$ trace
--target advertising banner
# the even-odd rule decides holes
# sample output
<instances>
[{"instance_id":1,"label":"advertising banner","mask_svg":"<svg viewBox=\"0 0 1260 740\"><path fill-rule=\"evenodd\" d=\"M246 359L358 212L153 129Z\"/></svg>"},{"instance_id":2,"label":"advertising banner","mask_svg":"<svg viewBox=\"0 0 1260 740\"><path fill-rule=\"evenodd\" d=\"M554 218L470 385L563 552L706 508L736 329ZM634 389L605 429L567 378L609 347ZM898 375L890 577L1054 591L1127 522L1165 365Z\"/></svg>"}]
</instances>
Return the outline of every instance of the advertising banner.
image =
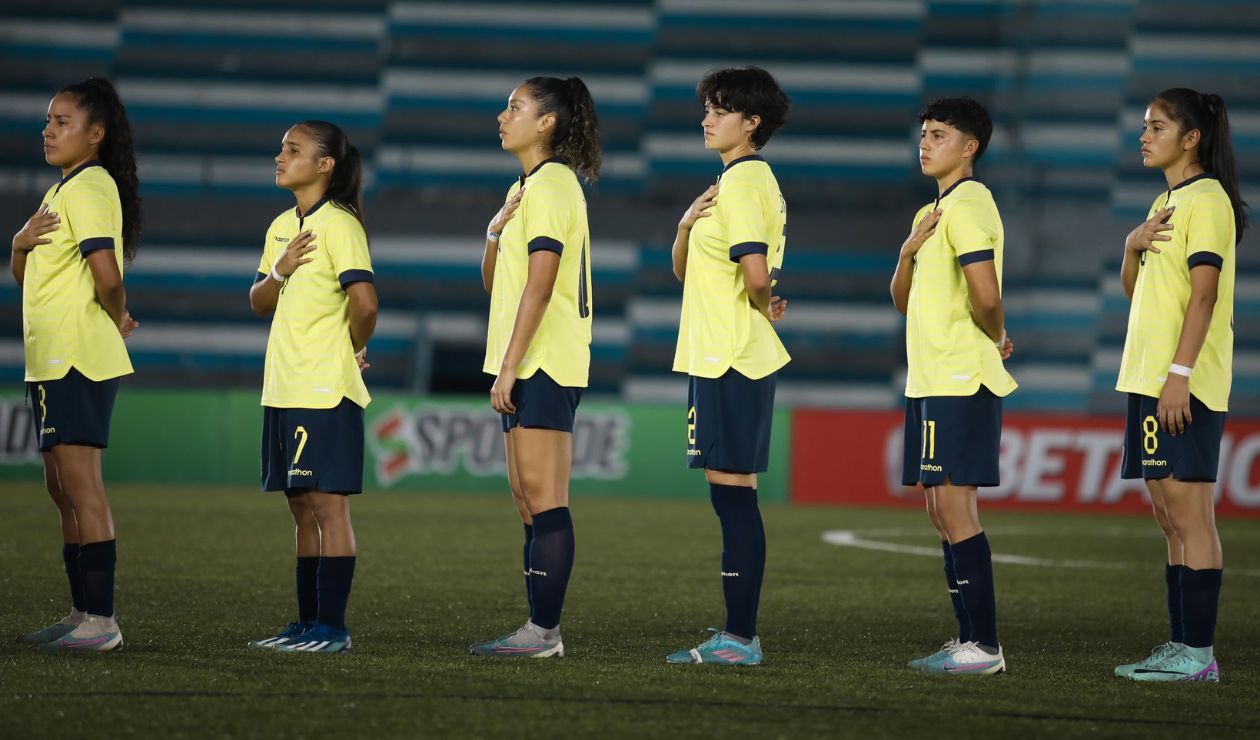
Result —
<instances>
[{"instance_id":1,"label":"advertising banner","mask_svg":"<svg viewBox=\"0 0 1260 740\"><path fill-rule=\"evenodd\" d=\"M1006 414L1004 420L1000 458L1001 486L978 489L984 507L1057 511L1150 512L1144 482L1119 478L1124 420L1117 417L1076 416L1041 414ZM923 506L921 490L901 485L903 417L899 412L871 412L798 409L794 415L791 488L794 503ZM1231 419L1226 422L1216 490L1218 516L1260 516L1260 421Z\"/></svg>"}]
</instances>

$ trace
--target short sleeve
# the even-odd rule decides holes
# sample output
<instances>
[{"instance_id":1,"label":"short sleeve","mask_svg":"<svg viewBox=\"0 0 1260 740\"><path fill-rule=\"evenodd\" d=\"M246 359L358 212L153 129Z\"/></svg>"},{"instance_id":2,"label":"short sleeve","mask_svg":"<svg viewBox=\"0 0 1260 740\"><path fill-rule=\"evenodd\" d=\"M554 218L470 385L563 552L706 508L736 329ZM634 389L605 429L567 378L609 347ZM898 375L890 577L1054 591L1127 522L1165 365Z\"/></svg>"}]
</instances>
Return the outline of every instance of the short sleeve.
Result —
<instances>
[{"instance_id":1,"label":"short sleeve","mask_svg":"<svg viewBox=\"0 0 1260 740\"><path fill-rule=\"evenodd\" d=\"M522 200L520 211L523 220L524 234L529 254L543 250L563 254L565 235L569 233L574 219L573 211L574 205L571 194L554 182L542 181L526 185L526 193Z\"/></svg>"},{"instance_id":2,"label":"short sleeve","mask_svg":"<svg viewBox=\"0 0 1260 740\"><path fill-rule=\"evenodd\" d=\"M115 223L115 201L113 194L89 181L81 181L73 184L65 193L62 200L60 216L69 226L73 238L83 255L102 249L114 249L115 234L121 233L121 225Z\"/></svg>"},{"instance_id":3,"label":"short sleeve","mask_svg":"<svg viewBox=\"0 0 1260 740\"><path fill-rule=\"evenodd\" d=\"M945 236L950 249L954 252L961 266L994 259L1000 229L996 220L997 214L995 209L985 207L985 203L970 198L950 205Z\"/></svg>"},{"instance_id":4,"label":"short sleeve","mask_svg":"<svg viewBox=\"0 0 1260 740\"><path fill-rule=\"evenodd\" d=\"M1225 255L1234 248L1234 215L1232 207L1227 198L1204 196L1195 199L1185 223L1187 264L1189 268L1206 263L1220 269L1223 265Z\"/></svg>"},{"instance_id":5,"label":"short sleeve","mask_svg":"<svg viewBox=\"0 0 1260 740\"><path fill-rule=\"evenodd\" d=\"M717 198L726 230L730 261L737 262L744 256L751 254L767 254L769 245L772 240L768 232L772 221L766 194L749 182L737 181L721 184Z\"/></svg>"},{"instance_id":6,"label":"short sleeve","mask_svg":"<svg viewBox=\"0 0 1260 740\"><path fill-rule=\"evenodd\" d=\"M322 237L334 270L343 289L356 282L374 282L374 279L366 233L360 223L351 217L337 219L326 228Z\"/></svg>"}]
</instances>

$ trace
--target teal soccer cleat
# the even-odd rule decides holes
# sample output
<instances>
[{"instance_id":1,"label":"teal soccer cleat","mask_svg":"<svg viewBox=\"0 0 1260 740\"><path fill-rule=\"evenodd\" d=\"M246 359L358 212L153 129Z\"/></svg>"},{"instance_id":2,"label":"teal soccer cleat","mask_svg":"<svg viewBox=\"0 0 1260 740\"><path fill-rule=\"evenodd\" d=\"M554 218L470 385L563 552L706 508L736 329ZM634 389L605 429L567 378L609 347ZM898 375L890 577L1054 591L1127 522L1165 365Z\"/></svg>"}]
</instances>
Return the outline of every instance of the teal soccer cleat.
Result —
<instances>
[{"instance_id":1,"label":"teal soccer cleat","mask_svg":"<svg viewBox=\"0 0 1260 740\"><path fill-rule=\"evenodd\" d=\"M943 644L940 650L928 656L912 660L908 662L907 666L913 668L924 670L929 666L937 665L944 662L949 656L951 652L956 646L960 644L957 638L952 638Z\"/></svg>"},{"instance_id":2,"label":"teal soccer cleat","mask_svg":"<svg viewBox=\"0 0 1260 740\"><path fill-rule=\"evenodd\" d=\"M679 651L667 656L667 662L677 664L757 665L763 661L763 655L758 637L754 637L750 643L744 644L722 631L715 628L708 628L715 634L708 640L695 648Z\"/></svg>"},{"instance_id":3,"label":"teal soccer cleat","mask_svg":"<svg viewBox=\"0 0 1260 740\"><path fill-rule=\"evenodd\" d=\"M337 653L350 651L352 647L352 640L348 630L339 630L326 625L316 623L299 636L284 643L275 645L274 649L283 652L290 652Z\"/></svg>"},{"instance_id":4,"label":"teal soccer cleat","mask_svg":"<svg viewBox=\"0 0 1260 740\"><path fill-rule=\"evenodd\" d=\"M1172 653L1159 662L1134 670L1129 676L1132 680L1147 682L1202 682L1217 683L1220 679L1219 667L1209 648L1192 648L1183 646L1181 650Z\"/></svg>"},{"instance_id":5,"label":"teal soccer cleat","mask_svg":"<svg viewBox=\"0 0 1260 740\"><path fill-rule=\"evenodd\" d=\"M1004 673L1007 669L1000 646L996 655L989 654L974 642L956 643L949 649L945 657L934 662L921 664L920 669L926 672L932 673L962 675L988 675Z\"/></svg>"},{"instance_id":6,"label":"teal soccer cleat","mask_svg":"<svg viewBox=\"0 0 1260 740\"><path fill-rule=\"evenodd\" d=\"M470 647L470 654L489 657L526 657L533 658L564 657L564 647L558 628L551 630L544 630L531 622L527 623L511 634L497 639L475 644Z\"/></svg>"},{"instance_id":7,"label":"teal soccer cleat","mask_svg":"<svg viewBox=\"0 0 1260 740\"><path fill-rule=\"evenodd\" d=\"M314 622L308 623L296 621L291 623L278 633L272 636L250 641L247 645L252 648L273 648L294 641L314 626Z\"/></svg>"},{"instance_id":8,"label":"teal soccer cleat","mask_svg":"<svg viewBox=\"0 0 1260 740\"><path fill-rule=\"evenodd\" d=\"M83 622L86 617L85 613L72 609L69 615L54 623L41 629L18 636L17 641L28 644L37 645L45 644L56 640L71 632Z\"/></svg>"},{"instance_id":9,"label":"teal soccer cleat","mask_svg":"<svg viewBox=\"0 0 1260 740\"><path fill-rule=\"evenodd\" d=\"M1114 671L1117 676L1131 678L1136 670L1149 668L1161 662L1180 650L1185 646L1181 643L1167 642L1152 649L1148 657L1138 662L1117 666Z\"/></svg>"},{"instance_id":10,"label":"teal soccer cleat","mask_svg":"<svg viewBox=\"0 0 1260 740\"><path fill-rule=\"evenodd\" d=\"M114 618L91 615L87 615L83 622L61 637L38 646L40 650L46 652L103 652L122 648L123 642L121 632Z\"/></svg>"}]
</instances>

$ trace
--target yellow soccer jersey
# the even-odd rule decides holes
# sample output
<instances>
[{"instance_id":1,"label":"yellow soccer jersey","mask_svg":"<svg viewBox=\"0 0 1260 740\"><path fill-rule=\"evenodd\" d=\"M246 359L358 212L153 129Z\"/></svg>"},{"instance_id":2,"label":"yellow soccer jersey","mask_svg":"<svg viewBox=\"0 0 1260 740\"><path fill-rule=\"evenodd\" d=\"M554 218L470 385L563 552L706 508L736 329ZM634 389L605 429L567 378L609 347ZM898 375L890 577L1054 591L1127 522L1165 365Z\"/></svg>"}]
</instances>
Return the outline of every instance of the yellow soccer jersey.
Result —
<instances>
[{"instance_id":1,"label":"yellow soccer jersey","mask_svg":"<svg viewBox=\"0 0 1260 740\"><path fill-rule=\"evenodd\" d=\"M345 398L364 408L371 400L354 356L349 323L349 300L345 289L352 283L374 281L365 230L352 214L330 202L321 201L300 218L296 208L285 211L274 220L267 233L257 279L266 279L290 240L306 229L314 231L316 249L306 256L314 260L299 267L282 285L272 320L266 353L262 405L275 408L334 408Z\"/></svg>"},{"instance_id":2,"label":"yellow soccer jersey","mask_svg":"<svg viewBox=\"0 0 1260 740\"><path fill-rule=\"evenodd\" d=\"M990 191L978 181L967 177L952 186L934 202L921 208L913 219L915 225L938 206L943 212L934 232L916 254L907 311L906 342L908 371L905 395L912 398L936 396L968 396L977 392L981 385L1002 398L1018 387L1004 367L999 350L972 317L967 283L962 269L966 264L993 259L1000 289L1003 263L1003 225Z\"/></svg>"},{"instance_id":3,"label":"yellow soccer jersey","mask_svg":"<svg viewBox=\"0 0 1260 740\"><path fill-rule=\"evenodd\" d=\"M72 366L90 380L102 381L134 372L123 340L116 326L96 298L95 283L85 255L99 249L111 249L122 275L123 267L122 212L116 184L100 162L90 162L74 170L49 190L43 201L60 217L59 229L44 236L53 243L38 246L28 254L23 281L23 331L27 382L40 382L63 378Z\"/></svg>"},{"instance_id":4,"label":"yellow soccer jersey","mask_svg":"<svg viewBox=\"0 0 1260 740\"><path fill-rule=\"evenodd\" d=\"M585 197L575 174L562 160L554 158L544 161L510 187L506 199L510 200L523 187L525 192L515 215L506 225L499 239L493 282L487 341L483 371L497 376L510 341L519 305L527 280L530 253L540 250L553 251L561 256L553 292L539 327L517 369L517 378L526 379L542 368L559 386L584 388L588 385L593 306L589 234Z\"/></svg>"},{"instance_id":5,"label":"yellow soccer jersey","mask_svg":"<svg viewBox=\"0 0 1260 740\"><path fill-rule=\"evenodd\" d=\"M719 378L731 367L749 379L762 379L786 365L791 359L769 320L748 300L740 258L749 254L766 254L772 286L776 285L782 268L785 245L786 205L773 173L763 158L754 155L737 159L726 166L719 180L719 192L709 217L698 219L690 231L679 333L672 370L703 378Z\"/></svg>"},{"instance_id":6,"label":"yellow soccer jersey","mask_svg":"<svg viewBox=\"0 0 1260 740\"><path fill-rule=\"evenodd\" d=\"M1227 412L1232 379L1233 317L1235 270L1235 220L1230 200L1218 180L1206 173L1188 180L1155 199L1147 218L1166 207L1176 207L1168 222L1174 227L1166 233L1172 240L1157 243L1160 253L1143 252L1133 294L1117 390L1159 398L1175 353L1191 293L1190 269L1202 263L1220 269L1217 298L1206 337L1195 363L1189 385L1190 392L1213 411Z\"/></svg>"}]
</instances>

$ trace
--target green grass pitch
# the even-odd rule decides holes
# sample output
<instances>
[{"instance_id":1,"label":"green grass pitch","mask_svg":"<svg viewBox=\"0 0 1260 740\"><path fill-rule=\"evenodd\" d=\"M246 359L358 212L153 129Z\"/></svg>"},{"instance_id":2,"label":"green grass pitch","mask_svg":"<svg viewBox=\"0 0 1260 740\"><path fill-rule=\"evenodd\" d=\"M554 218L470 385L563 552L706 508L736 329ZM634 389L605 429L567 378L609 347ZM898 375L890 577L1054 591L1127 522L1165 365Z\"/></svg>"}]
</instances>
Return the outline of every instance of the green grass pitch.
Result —
<instances>
[{"instance_id":1,"label":"green grass pitch","mask_svg":"<svg viewBox=\"0 0 1260 740\"><path fill-rule=\"evenodd\" d=\"M1011 672L991 678L935 677L907 670L905 660L933 651L953 630L939 558L838 546L822 541L825 530L855 530L866 540L901 546L937 547L924 514L914 511L766 507L769 559L759 624L767 663L754 669L666 665L665 653L700 642L706 625L721 626L718 523L706 503L605 500L574 501L578 556L563 624L568 657L557 660L489 660L466 655L469 643L506 632L524 621L519 525L507 496L369 493L352 504L361 555L348 616L356 651L343 655L289 655L246 649L245 642L280 628L293 617L291 525L280 497L238 489L110 488L119 534L118 610L127 648L109 655L46 656L12 642L12 635L47 624L67 607L55 510L37 485L0 485L0 635L0 719L6 737L567 737L624 736L713 737L1107 737L1256 736L1260 726L1260 521L1221 523L1227 565L1217 644L1223 679L1220 685L1138 685L1111 675L1114 664L1140 658L1166 634L1161 560L1164 548L1153 521L1136 517L981 513L997 554L1107 563L1112 567L1051 567L997 563L1000 632Z\"/></svg>"}]
</instances>

